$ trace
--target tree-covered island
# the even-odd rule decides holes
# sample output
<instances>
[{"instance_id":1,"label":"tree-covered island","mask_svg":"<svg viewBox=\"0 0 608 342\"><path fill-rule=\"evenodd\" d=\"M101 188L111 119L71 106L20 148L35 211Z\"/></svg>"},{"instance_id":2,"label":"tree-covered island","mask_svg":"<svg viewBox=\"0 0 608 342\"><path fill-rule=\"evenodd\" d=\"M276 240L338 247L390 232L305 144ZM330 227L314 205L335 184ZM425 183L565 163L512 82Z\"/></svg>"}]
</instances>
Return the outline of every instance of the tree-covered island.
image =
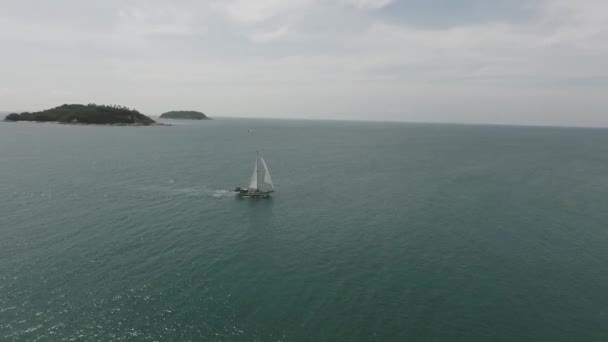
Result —
<instances>
[{"instance_id":1,"label":"tree-covered island","mask_svg":"<svg viewBox=\"0 0 608 342\"><path fill-rule=\"evenodd\" d=\"M5 121L25 121L48 122L54 122L70 124L87 124L114 125L147 126L156 124L156 122L150 118L136 110L121 106L115 106L99 105L91 103L87 105L75 104L65 104L61 106L37 112L33 112L13 113L6 116Z\"/></svg>"},{"instance_id":2,"label":"tree-covered island","mask_svg":"<svg viewBox=\"0 0 608 342\"><path fill-rule=\"evenodd\" d=\"M169 112L163 113L160 117L160 118L165 119L179 119L200 120L206 120L211 119L204 114L204 113L196 111L171 111Z\"/></svg>"}]
</instances>

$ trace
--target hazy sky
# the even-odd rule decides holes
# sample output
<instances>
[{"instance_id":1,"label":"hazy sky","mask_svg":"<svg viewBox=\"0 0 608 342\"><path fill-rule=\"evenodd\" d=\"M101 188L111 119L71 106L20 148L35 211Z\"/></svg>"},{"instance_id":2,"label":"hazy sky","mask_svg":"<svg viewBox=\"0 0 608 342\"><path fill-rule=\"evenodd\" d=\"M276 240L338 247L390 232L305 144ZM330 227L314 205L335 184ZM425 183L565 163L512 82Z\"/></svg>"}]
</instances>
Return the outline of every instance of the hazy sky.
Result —
<instances>
[{"instance_id":1,"label":"hazy sky","mask_svg":"<svg viewBox=\"0 0 608 342\"><path fill-rule=\"evenodd\" d=\"M0 0L0 110L37 110L65 103L87 103L122 104L153 115L172 109L196 109L214 116L250 116L381 120L472 122L572 125L608 125L608 0L195 0L173 1L141 0L39 0Z\"/></svg>"}]
</instances>

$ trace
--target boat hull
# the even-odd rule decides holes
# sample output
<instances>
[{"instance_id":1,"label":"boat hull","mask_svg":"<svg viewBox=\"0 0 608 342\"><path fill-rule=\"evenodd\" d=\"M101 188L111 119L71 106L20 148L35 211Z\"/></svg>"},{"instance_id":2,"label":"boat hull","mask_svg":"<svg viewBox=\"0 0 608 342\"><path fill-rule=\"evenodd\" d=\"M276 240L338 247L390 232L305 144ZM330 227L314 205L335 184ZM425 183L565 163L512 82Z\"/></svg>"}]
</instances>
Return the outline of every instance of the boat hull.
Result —
<instances>
[{"instance_id":1,"label":"boat hull","mask_svg":"<svg viewBox=\"0 0 608 342\"><path fill-rule=\"evenodd\" d=\"M273 191L250 191L238 188L234 191L237 191L239 197L252 198L268 198Z\"/></svg>"},{"instance_id":2,"label":"boat hull","mask_svg":"<svg viewBox=\"0 0 608 342\"><path fill-rule=\"evenodd\" d=\"M269 198L270 196L270 194L239 194L239 197L244 198Z\"/></svg>"}]
</instances>

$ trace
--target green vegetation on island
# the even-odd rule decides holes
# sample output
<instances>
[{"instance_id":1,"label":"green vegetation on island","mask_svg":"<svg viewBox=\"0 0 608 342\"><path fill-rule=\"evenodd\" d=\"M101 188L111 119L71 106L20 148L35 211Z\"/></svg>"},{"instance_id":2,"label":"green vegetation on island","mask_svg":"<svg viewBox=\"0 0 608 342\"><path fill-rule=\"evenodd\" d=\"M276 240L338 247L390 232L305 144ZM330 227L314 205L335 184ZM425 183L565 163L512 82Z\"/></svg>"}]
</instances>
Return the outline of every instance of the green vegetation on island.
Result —
<instances>
[{"instance_id":1,"label":"green vegetation on island","mask_svg":"<svg viewBox=\"0 0 608 342\"><path fill-rule=\"evenodd\" d=\"M160 117L160 118L167 119L179 119L200 120L205 120L210 119L204 113L196 111L171 111L169 112L163 113Z\"/></svg>"},{"instance_id":2,"label":"green vegetation on island","mask_svg":"<svg viewBox=\"0 0 608 342\"><path fill-rule=\"evenodd\" d=\"M5 121L25 121L48 122L56 122L70 124L89 124L112 125L122 125L145 126L157 124L154 120L135 110L120 106L115 106L99 105L91 103L87 105L75 104L67 104L54 108L37 112L24 112L20 114L15 113L7 115Z\"/></svg>"}]
</instances>

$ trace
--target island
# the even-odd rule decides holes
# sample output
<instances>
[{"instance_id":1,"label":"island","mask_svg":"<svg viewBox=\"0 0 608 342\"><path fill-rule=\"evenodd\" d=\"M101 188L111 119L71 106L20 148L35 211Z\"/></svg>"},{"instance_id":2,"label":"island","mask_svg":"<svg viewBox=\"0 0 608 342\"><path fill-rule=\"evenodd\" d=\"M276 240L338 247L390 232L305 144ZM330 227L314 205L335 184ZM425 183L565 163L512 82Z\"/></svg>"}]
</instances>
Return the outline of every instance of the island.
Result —
<instances>
[{"instance_id":1,"label":"island","mask_svg":"<svg viewBox=\"0 0 608 342\"><path fill-rule=\"evenodd\" d=\"M199 120L206 120L211 119L204 114L204 113L196 111L171 111L169 112L163 113L160 117L160 118L165 119L178 119Z\"/></svg>"},{"instance_id":2,"label":"island","mask_svg":"<svg viewBox=\"0 0 608 342\"><path fill-rule=\"evenodd\" d=\"M87 124L110 125L133 126L142 126L157 125L155 121L136 110L121 106L96 105L92 103L87 105L77 104L65 104L61 106L37 112L33 112L13 113L6 116L5 121L25 121L48 122L55 122L69 124Z\"/></svg>"}]
</instances>

